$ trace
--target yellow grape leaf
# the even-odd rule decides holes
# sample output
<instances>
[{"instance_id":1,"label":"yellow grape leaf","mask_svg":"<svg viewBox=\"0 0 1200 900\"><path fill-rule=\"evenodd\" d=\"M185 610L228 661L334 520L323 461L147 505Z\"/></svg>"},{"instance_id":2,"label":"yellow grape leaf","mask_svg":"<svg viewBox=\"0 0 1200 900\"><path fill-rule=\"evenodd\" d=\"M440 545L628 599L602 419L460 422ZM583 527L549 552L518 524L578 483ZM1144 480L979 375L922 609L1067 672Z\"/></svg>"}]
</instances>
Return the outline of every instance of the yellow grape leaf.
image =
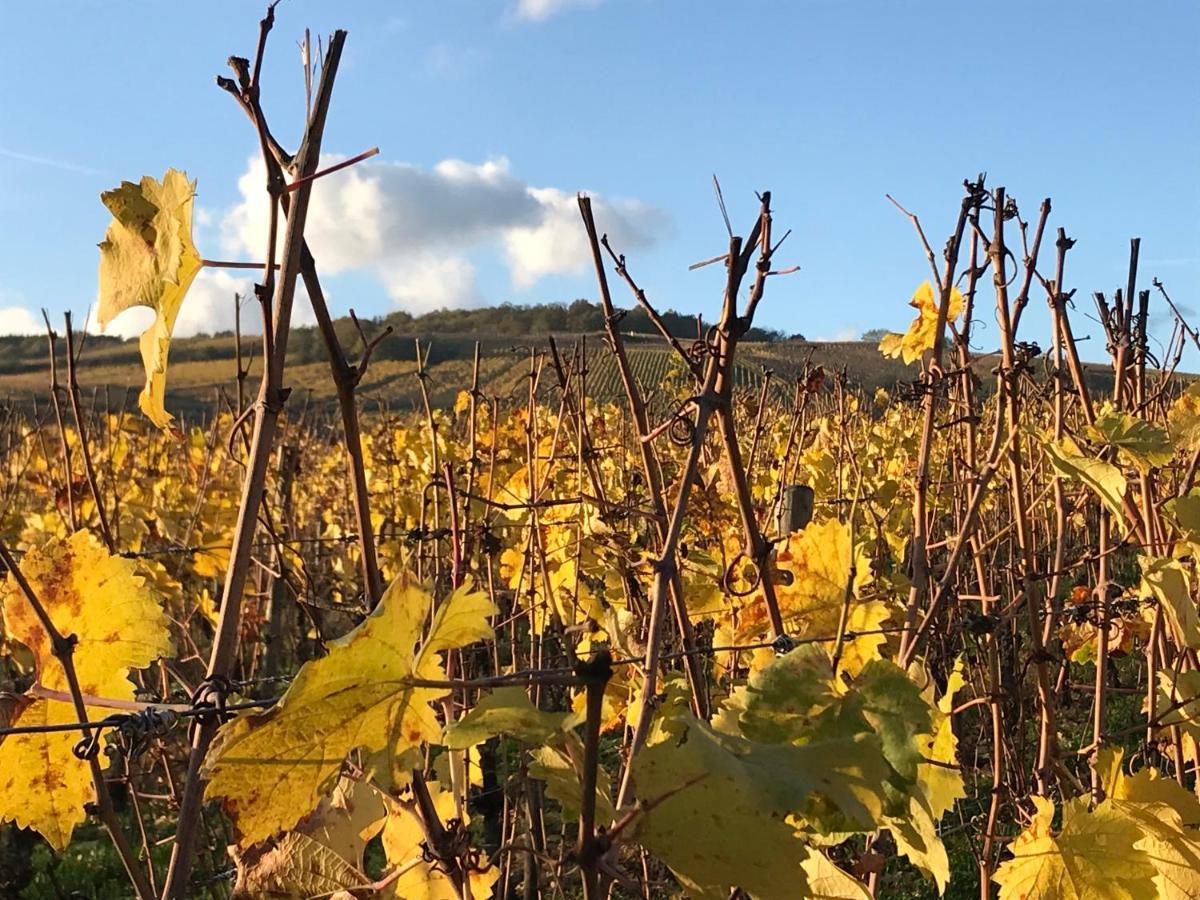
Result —
<instances>
[{"instance_id":1,"label":"yellow grape leaf","mask_svg":"<svg viewBox=\"0 0 1200 900\"><path fill-rule=\"evenodd\" d=\"M807 836L798 832L788 820L830 800L848 817L861 823L877 822L887 768L875 736L861 733L823 739L805 747L784 743L769 744L715 731L680 708L659 721L646 747L634 759L634 775L645 810L636 823L636 839L668 865L685 887L696 896L728 898L731 887L738 886L760 900L807 897L805 869L800 864L807 854Z\"/></svg>"},{"instance_id":2,"label":"yellow grape leaf","mask_svg":"<svg viewBox=\"0 0 1200 900\"><path fill-rule=\"evenodd\" d=\"M388 816L382 832L382 844L389 865L401 869L403 873L387 887L382 896L412 900L461 900L461 896L448 876L438 867L426 861L422 845L427 839L417 812L412 805L390 801ZM470 896L475 900L485 900L493 895L493 887L501 873L499 866L488 865L485 856L478 869L470 873ZM444 825L457 816L455 800L452 791L443 790L438 782L430 780L427 784L439 817Z\"/></svg>"},{"instance_id":3,"label":"yellow grape leaf","mask_svg":"<svg viewBox=\"0 0 1200 900\"><path fill-rule=\"evenodd\" d=\"M847 621L846 632L855 636L844 640L841 658L838 665L838 673L844 673L856 678L870 662L881 658L883 649L887 642L887 634L883 632L892 616L892 609L880 599L853 603Z\"/></svg>"},{"instance_id":4,"label":"yellow grape leaf","mask_svg":"<svg viewBox=\"0 0 1200 900\"><path fill-rule=\"evenodd\" d=\"M1128 486L1120 469L1110 463L1084 454L1071 438L1067 437L1057 442L1046 440L1043 447L1053 467L1062 475L1082 482L1092 489L1106 505L1114 517L1114 524L1124 523L1123 500Z\"/></svg>"},{"instance_id":5,"label":"yellow grape leaf","mask_svg":"<svg viewBox=\"0 0 1200 900\"><path fill-rule=\"evenodd\" d=\"M936 883L939 894L944 894L950 879L950 867L948 854L937 832L937 824L921 797L909 797L907 815L886 818L886 824L896 842L898 851L903 855L927 877Z\"/></svg>"},{"instance_id":6,"label":"yellow grape leaf","mask_svg":"<svg viewBox=\"0 0 1200 900\"><path fill-rule=\"evenodd\" d=\"M1180 725L1183 731L1194 739L1200 739L1200 670L1178 671L1159 671L1159 685L1160 689L1159 708L1167 712L1160 713L1159 721L1163 725Z\"/></svg>"},{"instance_id":7,"label":"yellow grape leaf","mask_svg":"<svg viewBox=\"0 0 1200 900\"><path fill-rule=\"evenodd\" d=\"M802 531L793 533L779 549L775 562L779 575L776 591L781 613L789 634L799 637L814 636L828 637L836 634L841 615L852 557L851 537L847 525L834 519L812 523ZM851 591L851 619L864 624L872 620L881 621L882 612L875 607L859 612L857 594L872 581L871 562L860 548L854 554L855 575ZM765 604L757 600L740 612L738 638L745 638L765 631L768 625ZM880 635L872 635L865 646L845 653L852 658L871 655Z\"/></svg>"},{"instance_id":8,"label":"yellow grape leaf","mask_svg":"<svg viewBox=\"0 0 1200 900\"><path fill-rule=\"evenodd\" d=\"M1168 434L1159 427L1116 408L1109 402L1105 402L1096 416L1095 424L1088 428L1089 437L1098 442L1117 449L1122 459L1134 465L1142 472L1170 463L1174 455L1174 449Z\"/></svg>"},{"instance_id":9,"label":"yellow grape leaf","mask_svg":"<svg viewBox=\"0 0 1200 900\"><path fill-rule=\"evenodd\" d=\"M21 569L56 628L64 635L74 635L77 641L72 658L83 695L133 701L135 693L128 673L172 652L166 616L132 561L114 556L89 532L80 531L65 540L57 539L27 552L21 561ZM71 751L82 735L75 731L9 736L0 743L0 819L38 830L56 850L67 846L74 828L85 820L84 804L95 800L88 762L77 759ZM66 693L69 689L63 668L53 655L50 638L11 575L0 587L0 601L8 635L31 650L39 686ZM14 717L14 725L62 724L79 721L72 703L35 698ZM88 719L104 718L112 710L88 707Z\"/></svg>"},{"instance_id":10,"label":"yellow grape leaf","mask_svg":"<svg viewBox=\"0 0 1200 900\"><path fill-rule=\"evenodd\" d=\"M935 881L940 895L944 894L950 879L949 857L938 833L938 825L943 817L966 792L961 773L957 767L957 740L953 732L951 712L955 695L965 682L963 660L959 657L947 680L946 690L935 704L935 685L920 663L914 662L909 669L909 679L925 685L920 696L929 708L930 731L914 736L923 760L917 765L916 783L908 798L906 814L888 817L887 826L896 840L898 851L905 856L927 877Z\"/></svg>"},{"instance_id":11,"label":"yellow grape leaf","mask_svg":"<svg viewBox=\"0 0 1200 900\"><path fill-rule=\"evenodd\" d=\"M1175 400L1168 411L1168 430L1171 440L1182 449L1192 451L1200 446L1200 382L1193 382L1181 396Z\"/></svg>"},{"instance_id":12,"label":"yellow grape leaf","mask_svg":"<svg viewBox=\"0 0 1200 900\"><path fill-rule=\"evenodd\" d=\"M439 652L493 637L487 618L496 612L487 595L465 585L445 600L435 612L424 643L419 640L433 602L428 592L404 574L391 584L373 613L348 635L330 643L327 657L304 664L279 703L264 715L236 719L221 728L206 761L207 797L219 797L234 823L240 847L250 846L288 828L319 804L350 750L361 747L373 752L386 749L395 757L424 742L440 740L441 728L430 704L449 693L443 688L413 687L407 679L440 680L446 678Z\"/></svg>"},{"instance_id":13,"label":"yellow grape leaf","mask_svg":"<svg viewBox=\"0 0 1200 900\"><path fill-rule=\"evenodd\" d=\"M446 727L442 743L451 750L465 750L501 733L509 734L535 745L544 743L555 734L575 724L570 714L543 711L533 705L523 687L505 687L497 689L482 697L467 715Z\"/></svg>"},{"instance_id":14,"label":"yellow grape leaf","mask_svg":"<svg viewBox=\"0 0 1200 900\"><path fill-rule=\"evenodd\" d=\"M801 867L807 880L807 892L805 896L814 900L871 900L871 894L861 882L835 865L817 848L805 848L805 854L801 863Z\"/></svg>"},{"instance_id":15,"label":"yellow grape leaf","mask_svg":"<svg viewBox=\"0 0 1200 900\"><path fill-rule=\"evenodd\" d=\"M101 200L114 216L100 248L98 322L103 328L122 311L134 306L146 306L156 311L155 323L141 335L140 346L147 381L139 397L140 408L158 427L167 429L174 418L164 409L167 360L172 332L184 297L201 266L201 259L192 240L192 211L196 182L189 182L185 174L169 168L161 182L147 175L137 184L125 181L118 188L102 193Z\"/></svg>"},{"instance_id":16,"label":"yellow grape leaf","mask_svg":"<svg viewBox=\"0 0 1200 900\"><path fill-rule=\"evenodd\" d=\"M1086 798L1077 798L1064 805L1062 831L1056 835L1051 831L1055 810L1053 800L1034 796L1036 812L1032 823L1008 846L1014 857L998 866L994 879L1000 886L1000 900L1157 900L1158 896L1153 880L1155 871L1146 854L1135 846L1142 836L1136 824L1106 800L1089 813Z\"/></svg>"},{"instance_id":17,"label":"yellow grape leaf","mask_svg":"<svg viewBox=\"0 0 1200 900\"><path fill-rule=\"evenodd\" d=\"M1192 900L1200 896L1200 830L1200 800L1172 779L1163 778L1152 768L1143 769L1131 777L1123 774L1121 751L1105 750L1095 764L1101 774L1105 791L1113 807L1128 817L1141 830L1141 836L1134 846L1145 853L1155 870L1154 881L1160 900Z\"/></svg>"},{"instance_id":18,"label":"yellow grape leaf","mask_svg":"<svg viewBox=\"0 0 1200 900\"><path fill-rule=\"evenodd\" d=\"M1142 573L1142 592L1155 596L1163 610L1176 640L1190 649L1200 649L1200 620L1195 602L1192 597L1189 573L1179 561L1173 559L1138 556L1139 563Z\"/></svg>"},{"instance_id":19,"label":"yellow grape leaf","mask_svg":"<svg viewBox=\"0 0 1200 900\"><path fill-rule=\"evenodd\" d=\"M1170 500L1163 504L1163 508L1173 517L1188 539L1195 543L1200 541L1200 489L1194 489L1187 494Z\"/></svg>"},{"instance_id":20,"label":"yellow grape leaf","mask_svg":"<svg viewBox=\"0 0 1200 900\"><path fill-rule=\"evenodd\" d=\"M959 657L948 678L946 690L936 704L932 704L933 686L931 682L922 696L930 703L931 733L916 736L924 761L918 765L917 787L928 806L932 819L937 822L952 809L956 801L967 797L961 772L957 767L957 753L958 741L954 733L951 713L956 695L965 683L963 658Z\"/></svg>"},{"instance_id":21,"label":"yellow grape leaf","mask_svg":"<svg viewBox=\"0 0 1200 900\"><path fill-rule=\"evenodd\" d=\"M330 798L323 798L319 806L290 832L279 838L242 850L234 846L229 849L237 870L234 898L339 896L336 892L362 891L371 888L371 881L362 865L366 844L383 830L388 812L386 796L369 782L341 777Z\"/></svg>"},{"instance_id":22,"label":"yellow grape leaf","mask_svg":"<svg viewBox=\"0 0 1200 900\"><path fill-rule=\"evenodd\" d=\"M932 349L935 342L939 309L939 299L929 281L925 281L917 288L909 304L917 310L918 314L904 334L887 334L879 344L880 353L891 358L901 357L906 365L920 359L925 351ZM957 287L951 287L947 315L947 323L957 320L964 308L964 299Z\"/></svg>"},{"instance_id":23,"label":"yellow grape leaf","mask_svg":"<svg viewBox=\"0 0 1200 900\"><path fill-rule=\"evenodd\" d=\"M356 780L343 776L339 780L331 795L322 799L316 809L299 824L295 830L310 836L362 871L363 857L367 844L383 827L388 812L383 793L367 781Z\"/></svg>"}]
</instances>

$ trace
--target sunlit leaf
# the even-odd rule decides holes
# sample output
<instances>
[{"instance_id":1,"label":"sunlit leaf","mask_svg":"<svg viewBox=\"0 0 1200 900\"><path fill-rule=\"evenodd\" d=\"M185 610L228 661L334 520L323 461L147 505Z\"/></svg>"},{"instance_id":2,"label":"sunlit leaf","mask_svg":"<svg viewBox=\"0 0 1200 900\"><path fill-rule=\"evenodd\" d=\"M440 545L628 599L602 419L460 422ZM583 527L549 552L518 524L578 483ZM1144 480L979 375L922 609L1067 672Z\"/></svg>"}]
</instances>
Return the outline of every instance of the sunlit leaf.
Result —
<instances>
[{"instance_id":1,"label":"sunlit leaf","mask_svg":"<svg viewBox=\"0 0 1200 900\"><path fill-rule=\"evenodd\" d=\"M1116 408L1110 403L1105 403L1097 413L1094 425L1089 428L1089 435L1099 443L1115 448L1123 460L1146 472L1153 468L1165 465L1173 459L1174 449L1170 439L1165 431L1146 421Z\"/></svg>"},{"instance_id":2,"label":"sunlit leaf","mask_svg":"<svg viewBox=\"0 0 1200 900\"><path fill-rule=\"evenodd\" d=\"M59 633L76 638L73 660L81 692L87 696L129 701L136 697L129 671L146 666L172 649L165 615L132 561L113 555L89 532L79 531L66 540L56 540L30 550L21 561L21 569ZM0 741L0 819L38 830L56 850L65 848L75 827L85 820L84 804L95 799L88 763L75 757L72 749L82 736L77 730L50 733L10 735ZM69 689L64 670L52 652L51 641L11 574L0 586L3 616L9 635L32 651L39 686L65 695ZM23 726L61 724L79 721L73 703L37 698L25 703L13 722ZM113 710L88 706L89 719L105 718Z\"/></svg>"},{"instance_id":3,"label":"sunlit leaf","mask_svg":"<svg viewBox=\"0 0 1200 900\"><path fill-rule=\"evenodd\" d=\"M906 365L921 359L925 352L933 348L935 342L939 309L939 299L930 282L925 281L916 290L909 304L917 310L918 314L904 334L887 334L879 345L880 352L887 357L901 357ZM947 324L956 321L962 313L965 301L957 287L951 287L947 316Z\"/></svg>"},{"instance_id":4,"label":"sunlit leaf","mask_svg":"<svg viewBox=\"0 0 1200 900\"><path fill-rule=\"evenodd\" d=\"M1155 900L1158 896L1154 882L1155 871L1146 853L1135 846L1142 837L1136 824L1106 801L1089 812L1086 798L1077 798L1064 805L1062 830L1055 835L1052 829L1055 807L1050 799L1034 796L1036 812L1030 825L1008 846L1013 856L998 867L993 879L1000 885L1000 900Z\"/></svg>"},{"instance_id":5,"label":"sunlit leaf","mask_svg":"<svg viewBox=\"0 0 1200 900\"><path fill-rule=\"evenodd\" d=\"M143 411L158 427L168 428L173 418L164 408L167 360L173 329L184 297L201 266L201 258L192 241L192 213L196 182L189 182L185 174L169 168L161 182L147 175L137 184L127 181L100 197L113 216L100 250L98 320L102 329L124 310L134 306L144 306L156 311L155 322L141 336L140 347L147 380L138 401Z\"/></svg>"},{"instance_id":6,"label":"sunlit leaf","mask_svg":"<svg viewBox=\"0 0 1200 900\"><path fill-rule=\"evenodd\" d=\"M1189 573L1179 561L1173 559L1139 556L1138 560L1142 573L1142 590L1157 599L1177 641L1188 648L1200 649L1200 618L1192 594Z\"/></svg>"},{"instance_id":7,"label":"sunlit leaf","mask_svg":"<svg viewBox=\"0 0 1200 900\"><path fill-rule=\"evenodd\" d=\"M219 797L234 823L242 846L253 844L289 827L315 807L330 789L347 753L356 748L402 754L406 749L441 738L441 728L430 704L448 693L445 688L413 687L407 679L444 680L445 675L439 652L493 636L487 618L496 611L486 595L467 586L454 592L436 610L424 641L419 640L432 605L429 593L404 575L391 584L372 615L345 637L329 643L329 655L304 665L279 703L264 715L238 718L223 727L207 757L208 797Z\"/></svg>"}]
</instances>

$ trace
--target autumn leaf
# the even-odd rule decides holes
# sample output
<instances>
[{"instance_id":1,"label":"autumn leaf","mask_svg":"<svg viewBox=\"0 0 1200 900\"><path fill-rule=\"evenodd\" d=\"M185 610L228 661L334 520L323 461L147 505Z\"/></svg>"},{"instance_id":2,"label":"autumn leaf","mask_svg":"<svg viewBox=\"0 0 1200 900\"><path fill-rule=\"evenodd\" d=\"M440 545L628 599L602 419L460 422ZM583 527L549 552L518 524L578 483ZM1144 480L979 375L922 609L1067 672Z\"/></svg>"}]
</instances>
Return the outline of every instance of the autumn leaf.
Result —
<instances>
[{"instance_id":1,"label":"autumn leaf","mask_svg":"<svg viewBox=\"0 0 1200 900\"><path fill-rule=\"evenodd\" d=\"M1145 852L1135 846L1142 837L1137 824L1106 800L1089 812L1087 798L1080 797L1064 804L1062 830L1057 834L1053 833L1054 802L1036 795L1033 799L1036 811L1031 824L1008 846L1014 857L998 866L994 879L1000 886L1000 900L1156 900L1158 896L1153 880L1155 871Z\"/></svg>"},{"instance_id":2,"label":"autumn leaf","mask_svg":"<svg viewBox=\"0 0 1200 900\"><path fill-rule=\"evenodd\" d=\"M481 698L467 715L446 727L442 743L452 750L465 750L501 733L513 735L530 744L543 744L552 736L573 724L571 714L547 712L534 707L525 689L520 687L504 687Z\"/></svg>"},{"instance_id":3,"label":"autumn leaf","mask_svg":"<svg viewBox=\"0 0 1200 900\"><path fill-rule=\"evenodd\" d=\"M1169 463L1174 455L1174 449L1168 434L1160 428L1146 421L1114 407L1110 402L1106 402L1097 413L1095 422L1088 430L1089 436L1101 444L1115 448L1123 460L1144 472Z\"/></svg>"},{"instance_id":4,"label":"autumn leaf","mask_svg":"<svg viewBox=\"0 0 1200 900\"><path fill-rule=\"evenodd\" d=\"M1109 748L1101 752L1094 764L1104 792L1113 808L1127 817L1142 833L1135 847L1145 853L1155 870L1154 880L1160 900L1192 900L1200 895L1200 805L1196 797L1172 779L1164 778L1154 768L1145 768L1131 776L1124 774L1123 751Z\"/></svg>"},{"instance_id":5,"label":"autumn leaf","mask_svg":"<svg viewBox=\"0 0 1200 900\"><path fill-rule=\"evenodd\" d=\"M1200 649L1200 620L1192 593L1188 570L1178 561L1173 559L1139 556L1138 560L1142 573L1142 590L1159 601L1176 641L1191 649Z\"/></svg>"},{"instance_id":6,"label":"autumn leaf","mask_svg":"<svg viewBox=\"0 0 1200 900\"><path fill-rule=\"evenodd\" d=\"M1182 449L1192 451L1200 446L1200 382L1194 382L1172 404L1168 411L1167 422L1170 439Z\"/></svg>"},{"instance_id":7,"label":"autumn leaf","mask_svg":"<svg viewBox=\"0 0 1200 900\"><path fill-rule=\"evenodd\" d=\"M137 184L125 181L118 188L102 193L101 200L114 216L100 247L98 321L103 329L120 313L133 306L147 306L156 312L155 322L141 335L140 348L147 381L139 397L140 408L158 427L167 429L174 418L164 408L167 360L173 329L184 297L203 263L192 241L192 212L196 182L189 182L185 174L169 168L161 182L147 175Z\"/></svg>"},{"instance_id":8,"label":"autumn leaf","mask_svg":"<svg viewBox=\"0 0 1200 900\"><path fill-rule=\"evenodd\" d=\"M206 759L207 797L221 798L237 829L239 846L249 846L288 828L320 803L350 750L387 751L395 757L424 742L440 740L442 730L430 704L448 693L445 688L413 687L409 679L440 680L446 678L439 652L493 637L487 618L496 611L486 595L466 585L447 598L434 614L424 641L420 637L433 602L428 592L404 574L390 585L374 612L347 636L329 643L329 655L303 666L278 704L264 715L239 718L222 727Z\"/></svg>"},{"instance_id":9,"label":"autumn leaf","mask_svg":"<svg viewBox=\"0 0 1200 900\"><path fill-rule=\"evenodd\" d=\"M1162 506L1176 522L1189 540L1195 543L1200 543L1200 489L1194 489L1186 494L1169 500Z\"/></svg>"},{"instance_id":10,"label":"autumn leaf","mask_svg":"<svg viewBox=\"0 0 1200 900\"><path fill-rule=\"evenodd\" d=\"M300 822L295 829L279 838L243 850L234 846L230 851L237 870L234 897L247 899L266 896L297 897L325 896L335 891L364 890L372 884L365 872L363 858L367 843L382 832L388 815L387 798L378 788L366 781L358 781L342 776L329 797L323 798L317 808Z\"/></svg>"},{"instance_id":11,"label":"autumn leaf","mask_svg":"<svg viewBox=\"0 0 1200 900\"><path fill-rule=\"evenodd\" d=\"M827 637L837 634L853 558L854 578L851 588L850 620L854 623L852 630L877 631L891 613L882 601L861 601L858 594L872 581L872 564L861 548L853 547L849 527L834 518L811 524L803 530L792 534L779 548L774 563L780 576L776 589L780 610L789 634L799 637ZM858 636L847 642L843 652L843 666L854 676L868 660L878 656L878 648L887 640L883 634L867 634ZM766 606L758 600L739 612L738 640L756 637L765 632L768 626Z\"/></svg>"},{"instance_id":12,"label":"autumn leaf","mask_svg":"<svg viewBox=\"0 0 1200 900\"><path fill-rule=\"evenodd\" d=\"M1075 442L1068 437L1057 442L1047 441L1042 445L1052 465L1060 474L1083 483L1092 489L1113 514L1115 523L1123 522L1123 502L1127 487L1126 479L1118 468L1112 464L1083 453Z\"/></svg>"},{"instance_id":13,"label":"autumn leaf","mask_svg":"<svg viewBox=\"0 0 1200 900\"><path fill-rule=\"evenodd\" d=\"M939 299L929 281L925 281L916 290L909 304L917 310L918 314L904 334L887 334L879 344L879 350L885 356L893 358L900 357L905 364L910 364L920 359L926 351L932 349L935 342L939 309ZM951 287L947 316L947 323L955 322L962 313L964 306L964 299L957 287Z\"/></svg>"},{"instance_id":14,"label":"autumn leaf","mask_svg":"<svg viewBox=\"0 0 1200 900\"><path fill-rule=\"evenodd\" d=\"M807 890L806 897L812 900L870 900L871 894L861 882L835 865L820 851L814 848L806 848L806 853L802 859L801 866L807 881Z\"/></svg>"},{"instance_id":15,"label":"autumn leaf","mask_svg":"<svg viewBox=\"0 0 1200 900\"><path fill-rule=\"evenodd\" d=\"M545 783L547 795L561 805L564 816L568 818L578 818L583 794L584 766L583 744L576 734L567 733L546 745L532 750L528 769L530 776ZM596 813L598 821L611 821L616 817L608 775L598 772L596 795Z\"/></svg>"},{"instance_id":16,"label":"autumn leaf","mask_svg":"<svg viewBox=\"0 0 1200 900\"><path fill-rule=\"evenodd\" d=\"M634 759L634 776L646 810L636 823L636 839L664 861L694 896L728 897L730 887L738 886L761 900L805 896L807 836L799 830L799 819L830 803L841 813L840 822L854 821L864 828L877 821L882 805L881 791L889 772L878 740L861 717L835 709L826 716L808 714L832 697L831 687L813 676L804 654L795 650L785 672L758 680L758 694L741 693L711 727L693 717L679 698L665 705L645 748ZM788 710L765 720L747 709L760 704L764 713L781 697L795 689L802 695ZM751 733L779 739L773 742L752 740L738 731L740 721L748 717L760 724ZM810 741L804 744L792 743L792 737ZM794 728L785 719L795 718Z\"/></svg>"},{"instance_id":17,"label":"autumn leaf","mask_svg":"<svg viewBox=\"0 0 1200 900\"><path fill-rule=\"evenodd\" d=\"M279 841L232 852L237 872L233 896L239 900L267 897L301 898L331 896L334 892L370 888L371 880L352 864L334 851L309 835L299 832L288 832Z\"/></svg>"},{"instance_id":18,"label":"autumn leaf","mask_svg":"<svg viewBox=\"0 0 1200 900\"><path fill-rule=\"evenodd\" d=\"M84 696L130 701L136 694L128 673L172 652L166 616L132 561L114 556L89 532L79 531L66 540L53 540L24 554L20 567L59 633L76 638L72 661ZM74 828L85 820L84 805L96 799L88 763L75 757L72 749L80 738L78 730L51 733L10 735L0 743L0 819L38 830L56 850L66 848ZM70 692L64 670L52 651L51 640L12 575L0 587L0 598L8 634L31 650L35 662L36 686L64 695ZM64 724L79 721L72 702L40 698L25 702L13 722L23 726ZM88 719L102 719L113 710L88 706Z\"/></svg>"}]
</instances>

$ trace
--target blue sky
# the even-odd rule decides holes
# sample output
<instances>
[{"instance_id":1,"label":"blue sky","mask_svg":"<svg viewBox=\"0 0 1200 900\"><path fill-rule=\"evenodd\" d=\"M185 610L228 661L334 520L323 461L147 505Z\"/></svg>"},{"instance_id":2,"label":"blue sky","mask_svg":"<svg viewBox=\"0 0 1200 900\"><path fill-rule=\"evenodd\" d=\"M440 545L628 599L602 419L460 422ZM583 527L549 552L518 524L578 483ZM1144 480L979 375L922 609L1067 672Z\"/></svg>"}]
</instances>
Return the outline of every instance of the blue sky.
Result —
<instances>
[{"instance_id":1,"label":"blue sky","mask_svg":"<svg viewBox=\"0 0 1200 900\"><path fill-rule=\"evenodd\" d=\"M296 40L344 26L349 34L324 145L333 157L380 145L380 157L321 184L322 225L309 234L335 309L369 315L448 304L566 301L595 294L572 204L576 190L594 193L605 227L628 252L631 269L659 306L712 314L720 304L720 267L688 273L688 264L721 252L726 240L710 182L718 174L736 229L745 230L756 209L754 190L772 189L778 226L795 229L777 260L803 270L771 283L759 324L813 337L849 337L874 326L902 330L911 317L905 301L929 271L909 223L884 199L888 191L919 216L939 249L956 213L963 179L982 170L1016 197L1030 219L1044 195L1054 197L1052 227L1062 224L1079 243L1069 257L1067 284L1078 289L1077 327L1095 334L1090 293L1123 284L1130 236L1142 236L1142 280L1160 277L1181 306L1200 311L1200 68L1200 5L1190 2L928 2L804 0L731 4L672 0L450 0L436 3L284 2L279 6L264 76L264 103L280 140L294 146L304 106ZM260 258L254 135L234 103L212 84L229 54L252 55L261 9L255 2L1 2L9 38L0 65L0 332L20 330L40 307L83 315L95 297L97 250L108 219L98 192L174 165L199 180L197 242L205 257ZM205 273L180 320L184 331L228 327L237 273ZM1043 297L1034 296L1024 336L1048 344ZM990 311L983 313L978 345L993 346L997 332ZM132 312L116 330L133 333L145 321ZM1101 341L1091 340L1084 356L1103 356Z\"/></svg>"}]
</instances>

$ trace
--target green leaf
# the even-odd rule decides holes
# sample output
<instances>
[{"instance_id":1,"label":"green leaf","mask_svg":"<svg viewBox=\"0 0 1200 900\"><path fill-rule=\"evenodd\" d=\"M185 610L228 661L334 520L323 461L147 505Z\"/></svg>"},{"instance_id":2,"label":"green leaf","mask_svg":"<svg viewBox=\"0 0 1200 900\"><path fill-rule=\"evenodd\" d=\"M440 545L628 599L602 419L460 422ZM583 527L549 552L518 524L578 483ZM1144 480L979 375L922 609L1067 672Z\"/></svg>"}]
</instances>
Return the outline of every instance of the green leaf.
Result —
<instances>
[{"instance_id":1,"label":"green leaf","mask_svg":"<svg viewBox=\"0 0 1200 900\"><path fill-rule=\"evenodd\" d=\"M466 716L446 727L442 743L452 750L465 750L499 734L509 734L531 744L544 744L551 736L573 725L575 718L572 714L541 711L532 704L525 689L520 687L504 687L480 698L477 704Z\"/></svg>"},{"instance_id":2,"label":"green leaf","mask_svg":"<svg viewBox=\"0 0 1200 900\"><path fill-rule=\"evenodd\" d=\"M1058 442L1046 441L1043 447L1053 467L1063 476L1082 482L1092 489L1112 512L1117 522L1124 522L1123 501L1127 487L1125 478L1117 467L1100 459L1084 455L1070 438L1065 438Z\"/></svg>"},{"instance_id":3,"label":"green leaf","mask_svg":"<svg viewBox=\"0 0 1200 900\"><path fill-rule=\"evenodd\" d=\"M751 677L748 685L735 691L725 709L738 715L737 725L723 729L735 733L739 731L751 740L774 743L800 739L812 727L813 715L837 700L830 682L831 663L828 655L814 645L804 645L777 659Z\"/></svg>"},{"instance_id":4,"label":"green leaf","mask_svg":"<svg viewBox=\"0 0 1200 900\"><path fill-rule=\"evenodd\" d=\"M1088 429L1089 436L1098 442L1116 449L1122 458L1143 472L1169 463L1175 454L1171 440L1166 431L1146 421L1114 407L1110 401L1102 406L1093 426Z\"/></svg>"},{"instance_id":5,"label":"green leaf","mask_svg":"<svg viewBox=\"0 0 1200 900\"><path fill-rule=\"evenodd\" d=\"M932 727L929 706L921 696L919 687L896 665L888 661L876 660L869 663L853 684L853 689L846 702L861 704L862 713L880 737L886 759L905 779L915 780L922 753L916 738L918 734L928 734Z\"/></svg>"}]
</instances>

